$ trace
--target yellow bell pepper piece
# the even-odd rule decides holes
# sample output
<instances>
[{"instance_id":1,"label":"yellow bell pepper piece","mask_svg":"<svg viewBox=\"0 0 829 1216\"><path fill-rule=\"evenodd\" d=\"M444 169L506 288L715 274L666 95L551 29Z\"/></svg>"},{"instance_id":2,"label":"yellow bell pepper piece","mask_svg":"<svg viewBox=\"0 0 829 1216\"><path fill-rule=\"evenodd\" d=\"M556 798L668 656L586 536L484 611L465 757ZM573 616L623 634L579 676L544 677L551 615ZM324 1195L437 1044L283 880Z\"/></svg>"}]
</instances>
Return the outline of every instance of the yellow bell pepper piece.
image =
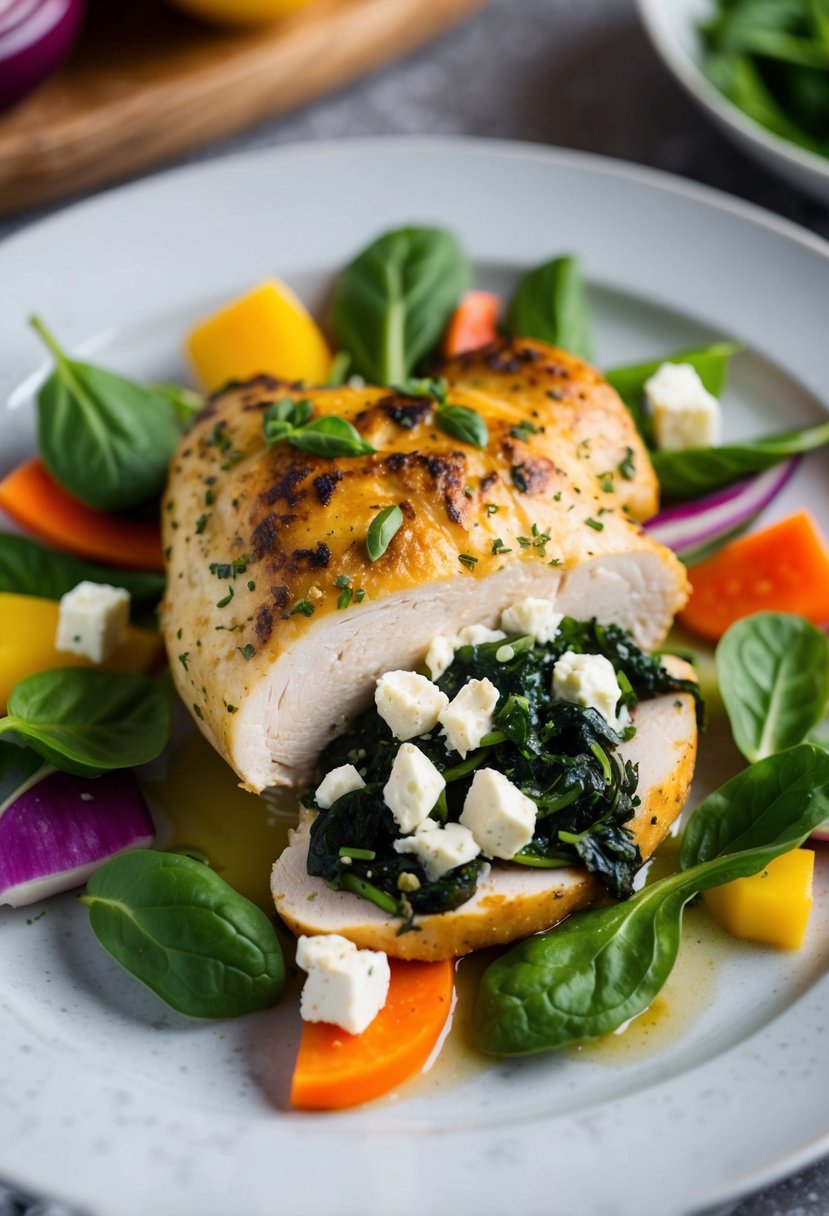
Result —
<instances>
[{"instance_id":1,"label":"yellow bell pepper piece","mask_svg":"<svg viewBox=\"0 0 829 1216\"><path fill-rule=\"evenodd\" d=\"M758 874L752 877L739 879L705 892L704 899L711 913L732 936L797 950L802 944L813 902L812 891L815 854L811 849L796 849L777 858Z\"/></svg>"},{"instance_id":2,"label":"yellow bell pepper piece","mask_svg":"<svg viewBox=\"0 0 829 1216\"><path fill-rule=\"evenodd\" d=\"M331 363L331 354L322 332L300 301L289 288L276 279L263 283L195 326L186 337L186 348L200 383L207 392L213 392L231 380L241 380L263 373L288 380L303 380L311 384L323 384L327 378Z\"/></svg>"},{"instance_id":3,"label":"yellow bell pepper piece","mask_svg":"<svg viewBox=\"0 0 829 1216\"><path fill-rule=\"evenodd\" d=\"M132 673L146 672L159 662L162 655L162 643L159 635L149 630L129 625L127 639L103 664L97 665L82 656L57 651L54 646L57 628L59 607L57 601L10 593L0 593L0 712L4 713L11 690L22 680L41 671L69 667L99 667L105 670Z\"/></svg>"}]
</instances>

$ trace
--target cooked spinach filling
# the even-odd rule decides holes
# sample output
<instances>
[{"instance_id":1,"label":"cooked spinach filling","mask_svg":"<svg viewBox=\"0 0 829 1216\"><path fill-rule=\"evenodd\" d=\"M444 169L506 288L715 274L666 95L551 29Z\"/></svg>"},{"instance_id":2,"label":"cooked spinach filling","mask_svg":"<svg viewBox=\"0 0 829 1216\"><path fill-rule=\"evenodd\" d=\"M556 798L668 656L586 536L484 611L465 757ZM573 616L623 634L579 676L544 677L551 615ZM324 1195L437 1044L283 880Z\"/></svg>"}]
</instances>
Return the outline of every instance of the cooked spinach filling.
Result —
<instances>
[{"instance_id":1,"label":"cooked spinach filling","mask_svg":"<svg viewBox=\"0 0 829 1216\"><path fill-rule=\"evenodd\" d=\"M495 768L537 804L538 812L533 840L507 864L549 868L578 865L597 875L613 898L627 898L643 858L627 825L639 804L637 767L616 754L619 744L633 733L633 726L618 734L596 710L554 699L551 689L553 667L565 651L603 655L612 662L621 691L619 709L669 692L685 692L695 696L699 717L702 703L695 683L670 676L658 659L641 651L622 628L565 617L554 640L542 646L526 636L457 649L452 664L435 683L452 699L468 680L487 677L500 690L491 733L465 758L448 748L439 728L412 740L441 772L447 784L430 816L442 823L458 821L476 768ZM321 756L321 776L342 765L354 764L366 783L365 788L342 795L328 810L319 811L311 828L307 873L324 878L332 887L359 894L411 927L415 915L453 910L473 896L486 860L481 856L431 882L417 859L393 850L402 835L382 795L400 745L374 707L359 718L351 730L330 743ZM314 794L311 790L304 801L314 808Z\"/></svg>"}]
</instances>

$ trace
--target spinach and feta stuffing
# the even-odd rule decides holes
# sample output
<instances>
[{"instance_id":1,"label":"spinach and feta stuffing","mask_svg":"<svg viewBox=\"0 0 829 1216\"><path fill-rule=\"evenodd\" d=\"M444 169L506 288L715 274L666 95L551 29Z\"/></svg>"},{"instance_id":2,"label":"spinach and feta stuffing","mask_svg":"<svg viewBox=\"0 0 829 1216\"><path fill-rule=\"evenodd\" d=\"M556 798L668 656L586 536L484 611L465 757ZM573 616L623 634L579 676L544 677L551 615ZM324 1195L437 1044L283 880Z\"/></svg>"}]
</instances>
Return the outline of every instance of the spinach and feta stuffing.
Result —
<instances>
[{"instance_id":1,"label":"spinach and feta stuffing","mask_svg":"<svg viewBox=\"0 0 829 1216\"><path fill-rule=\"evenodd\" d=\"M453 825L452 839L460 838L463 821L471 825L468 797L477 777L504 782L517 802L534 806L532 835L508 860L508 864L550 868L578 865L597 875L614 898L627 898L643 858L628 825L639 804L637 767L617 754L619 745L634 733L628 713L639 701L672 692L691 693L700 702L695 683L671 676L658 659L641 651L622 628L563 617L552 640L540 645L531 635L495 635L495 639L458 647L451 663L432 684L419 677L445 707L465 688L489 688L496 699L485 732L466 753L450 748L451 727L436 725L402 743L376 707L364 713L347 733L332 741L321 756L322 785L306 794L306 805L319 811L311 827L307 873L370 900L391 915L405 917L449 911L471 899L491 856L505 856L485 847L471 859L458 852L459 863L442 873L412 845L427 827L432 841L444 840L432 832ZM554 671L564 656L569 664L575 656L602 656L612 665L619 691L612 722L595 708L554 696ZM403 825L388 786L401 762L416 764L410 776L418 790L431 779L437 782L428 803L428 820Z\"/></svg>"}]
</instances>

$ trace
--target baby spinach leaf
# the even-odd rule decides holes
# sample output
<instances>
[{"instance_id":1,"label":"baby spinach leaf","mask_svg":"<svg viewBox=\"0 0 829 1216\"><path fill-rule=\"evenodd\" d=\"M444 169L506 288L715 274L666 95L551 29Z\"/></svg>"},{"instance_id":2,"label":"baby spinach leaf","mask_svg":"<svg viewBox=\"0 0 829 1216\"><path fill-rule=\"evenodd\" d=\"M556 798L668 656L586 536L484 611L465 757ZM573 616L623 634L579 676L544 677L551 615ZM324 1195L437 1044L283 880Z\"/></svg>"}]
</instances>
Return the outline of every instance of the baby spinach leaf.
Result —
<instances>
[{"instance_id":1,"label":"baby spinach leaf","mask_svg":"<svg viewBox=\"0 0 829 1216\"><path fill-rule=\"evenodd\" d=\"M76 498L94 508L105 511L118 511L136 507L158 496L164 485L168 466L181 434L175 411L166 395L102 368L72 359L65 353L38 317L30 322L55 357L56 368L39 389L37 400L38 444L41 457L55 480Z\"/></svg>"},{"instance_id":2,"label":"baby spinach leaf","mask_svg":"<svg viewBox=\"0 0 829 1216\"><path fill-rule=\"evenodd\" d=\"M592 353L591 323L579 260L573 256L561 256L553 259L530 271L521 281L511 301L506 318L506 330L516 337L536 338L588 359Z\"/></svg>"},{"instance_id":3,"label":"baby spinach leaf","mask_svg":"<svg viewBox=\"0 0 829 1216\"><path fill-rule=\"evenodd\" d=\"M645 888L626 903L578 914L547 933L530 938L500 957L484 973L476 1005L473 1038L479 1048L494 1055L521 1055L562 1048L609 1033L647 1008L667 980L679 949L683 907L695 894L740 877L756 874L777 856L799 845L829 814L829 755L806 743L757 763L704 800L686 828L680 859L684 869Z\"/></svg>"},{"instance_id":4,"label":"baby spinach leaf","mask_svg":"<svg viewBox=\"0 0 829 1216\"><path fill-rule=\"evenodd\" d=\"M771 468L789 457L815 450L829 443L829 420L809 427L781 432L741 443L680 451L656 451L652 453L652 460L665 501L675 502L692 499L724 487L743 477Z\"/></svg>"},{"instance_id":5,"label":"baby spinach leaf","mask_svg":"<svg viewBox=\"0 0 829 1216\"><path fill-rule=\"evenodd\" d=\"M83 580L123 587L131 593L133 609L153 609L163 594L165 582L164 576L157 573L102 567L65 553L51 550L23 536L0 532L0 591L57 600Z\"/></svg>"},{"instance_id":6,"label":"baby spinach leaf","mask_svg":"<svg viewBox=\"0 0 829 1216\"><path fill-rule=\"evenodd\" d=\"M113 858L93 875L81 900L89 909L90 925L99 941L115 960L179 1013L198 1018L226 1018L239 1016L275 1005L284 991L285 969L279 942L270 919L205 865L183 854L135 850Z\"/></svg>"},{"instance_id":7,"label":"baby spinach leaf","mask_svg":"<svg viewBox=\"0 0 829 1216\"><path fill-rule=\"evenodd\" d=\"M763 612L744 618L730 627L716 648L717 676L736 744L745 757L752 762L803 742L823 716L829 701L829 638L804 618L790 614Z\"/></svg>"},{"instance_id":8,"label":"baby spinach leaf","mask_svg":"<svg viewBox=\"0 0 829 1216\"><path fill-rule=\"evenodd\" d=\"M165 747L170 734L171 714L168 698L157 683L144 675L116 674L93 669L53 669L33 675L17 684L9 697L6 717L0 719L0 734L11 732L60 770L82 776L95 776L107 771L138 766L155 758Z\"/></svg>"},{"instance_id":9,"label":"baby spinach leaf","mask_svg":"<svg viewBox=\"0 0 829 1216\"><path fill-rule=\"evenodd\" d=\"M763 759L740 773L704 799L689 821L682 838L679 864L686 871L717 858L761 850L774 844L780 853L796 847L815 826L827 818L827 798L829 794L829 755L812 744L802 744Z\"/></svg>"},{"instance_id":10,"label":"baby spinach leaf","mask_svg":"<svg viewBox=\"0 0 829 1216\"><path fill-rule=\"evenodd\" d=\"M439 406L435 415L435 420L439 428L454 438L478 448L485 448L489 440L488 428L483 418L476 411L464 406L448 404Z\"/></svg>"},{"instance_id":11,"label":"baby spinach leaf","mask_svg":"<svg viewBox=\"0 0 829 1216\"><path fill-rule=\"evenodd\" d=\"M379 559L386 551L389 545L403 523L403 514L399 506L391 505L381 510L373 519L368 530L366 540L366 548L369 559L373 562Z\"/></svg>"},{"instance_id":12,"label":"baby spinach leaf","mask_svg":"<svg viewBox=\"0 0 829 1216\"><path fill-rule=\"evenodd\" d=\"M334 325L340 347L352 356L351 370L375 384L386 385L404 381L419 362L435 348L456 305L470 281L469 264L455 238L447 231L425 227L408 227L383 234L359 254L343 271L335 288L333 303Z\"/></svg>"}]
</instances>

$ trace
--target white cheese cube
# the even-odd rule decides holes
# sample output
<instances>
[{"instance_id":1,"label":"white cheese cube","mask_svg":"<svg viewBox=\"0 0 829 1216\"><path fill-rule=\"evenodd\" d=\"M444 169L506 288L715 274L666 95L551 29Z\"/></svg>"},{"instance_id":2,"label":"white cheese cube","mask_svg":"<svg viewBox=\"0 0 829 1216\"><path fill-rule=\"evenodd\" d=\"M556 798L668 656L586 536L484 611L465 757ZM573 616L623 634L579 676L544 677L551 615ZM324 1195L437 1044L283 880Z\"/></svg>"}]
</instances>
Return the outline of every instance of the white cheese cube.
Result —
<instances>
[{"instance_id":1,"label":"white cheese cube","mask_svg":"<svg viewBox=\"0 0 829 1216\"><path fill-rule=\"evenodd\" d=\"M462 627L455 640L455 648L462 646L476 646L503 640L506 635L501 629L492 629L480 624L476 624Z\"/></svg>"},{"instance_id":2,"label":"white cheese cube","mask_svg":"<svg viewBox=\"0 0 829 1216\"><path fill-rule=\"evenodd\" d=\"M628 719L626 710L617 716L616 709L621 692L612 663L603 655L580 654L567 650L553 667L552 690L556 698L597 710L614 730L621 730Z\"/></svg>"},{"instance_id":3,"label":"white cheese cube","mask_svg":"<svg viewBox=\"0 0 829 1216\"><path fill-rule=\"evenodd\" d=\"M315 791L315 799L317 806L323 809L328 809L343 795L365 787L365 782L356 768L349 763L330 770Z\"/></svg>"},{"instance_id":4,"label":"white cheese cube","mask_svg":"<svg viewBox=\"0 0 829 1216\"><path fill-rule=\"evenodd\" d=\"M504 609L501 619L502 627L510 634L531 635L537 643L545 644L551 642L556 636L564 615L555 611L553 601L532 597L528 597Z\"/></svg>"},{"instance_id":5,"label":"white cheese cube","mask_svg":"<svg viewBox=\"0 0 829 1216\"><path fill-rule=\"evenodd\" d=\"M61 598L55 644L55 650L81 655L96 663L102 663L125 641L129 619L130 595L124 588L84 580Z\"/></svg>"},{"instance_id":6,"label":"white cheese cube","mask_svg":"<svg viewBox=\"0 0 829 1216\"><path fill-rule=\"evenodd\" d=\"M386 673L376 681L375 702L379 714L388 725L396 738L405 741L428 732L436 725L441 711L448 705L448 698L438 687L425 677L414 672L399 670Z\"/></svg>"},{"instance_id":7,"label":"white cheese cube","mask_svg":"<svg viewBox=\"0 0 829 1216\"><path fill-rule=\"evenodd\" d=\"M460 823L469 829L484 854L490 857L508 860L532 840L536 826L537 810L535 803L501 773L493 769L483 768L476 771L465 800Z\"/></svg>"},{"instance_id":8,"label":"white cheese cube","mask_svg":"<svg viewBox=\"0 0 829 1216\"><path fill-rule=\"evenodd\" d=\"M453 869L476 858L481 850L469 829L458 823L449 823L443 826L428 818L419 827L416 834L394 842L394 848L399 854L411 854L422 864L429 881L436 881Z\"/></svg>"},{"instance_id":9,"label":"white cheese cube","mask_svg":"<svg viewBox=\"0 0 829 1216\"><path fill-rule=\"evenodd\" d=\"M686 363L663 363L645 385L645 391L652 415L655 438L658 448L669 451L715 446L720 442L721 414L719 402L705 387L694 367Z\"/></svg>"},{"instance_id":10,"label":"white cheese cube","mask_svg":"<svg viewBox=\"0 0 829 1216\"><path fill-rule=\"evenodd\" d=\"M424 753L411 743L404 743L397 752L389 778L383 790L384 803L390 808L398 826L404 834L412 833L429 815L445 786L444 778Z\"/></svg>"},{"instance_id":11,"label":"white cheese cube","mask_svg":"<svg viewBox=\"0 0 829 1216\"><path fill-rule=\"evenodd\" d=\"M498 689L488 678L482 680L472 679L465 684L440 715L439 719L446 737L447 747L458 752L462 758L479 746L482 738L493 729L492 715L499 698Z\"/></svg>"},{"instance_id":12,"label":"white cheese cube","mask_svg":"<svg viewBox=\"0 0 829 1216\"><path fill-rule=\"evenodd\" d=\"M300 1011L302 1019L309 1022L322 1022L334 1024L355 1035L363 1032L386 1004L390 980L390 969L387 956L384 952L358 948L350 940L335 934L312 936L299 936L296 957L297 965L308 973L301 995Z\"/></svg>"},{"instance_id":13,"label":"white cheese cube","mask_svg":"<svg viewBox=\"0 0 829 1216\"><path fill-rule=\"evenodd\" d=\"M425 664L430 673L432 680L436 680L446 671L453 661L455 652L455 646L454 639L444 636L437 636L431 643L425 659Z\"/></svg>"}]
</instances>

